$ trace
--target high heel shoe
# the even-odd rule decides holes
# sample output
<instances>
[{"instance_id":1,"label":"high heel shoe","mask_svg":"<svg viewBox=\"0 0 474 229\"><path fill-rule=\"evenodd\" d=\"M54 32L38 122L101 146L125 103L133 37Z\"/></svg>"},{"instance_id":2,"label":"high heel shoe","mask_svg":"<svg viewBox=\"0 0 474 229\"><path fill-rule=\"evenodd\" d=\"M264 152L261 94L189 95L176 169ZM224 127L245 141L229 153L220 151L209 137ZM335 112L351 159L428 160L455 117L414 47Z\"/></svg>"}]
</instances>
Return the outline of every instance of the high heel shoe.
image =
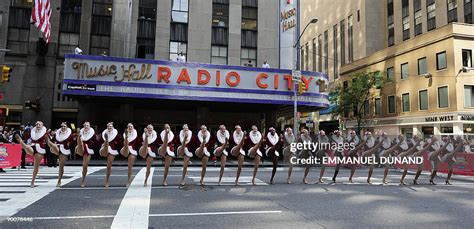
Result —
<instances>
[{"instance_id":1,"label":"high heel shoe","mask_svg":"<svg viewBox=\"0 0 474 229\"><path fill-rule=\"evenodd\" d=\"M428 181L431 183L429 184L436 185L436 182L435 184L433 180Z\"/></svg>"},{"instance_id":2,"label":"high heel shoe","mask_svg":"<svg viewBox=\"0 0 474 229\"><path fill-rule=\"evenodd\" d=\"M413 180L413 184L415 185L419 185L420 184L416 181L418 180Z\"/></svg>"},{"instance_id":3,"label":"high heel shoe","mask_svg":"<svg viewBox=\"0 0 474 229\"><path fill-rule=\"evenodd\" d=\"M452 185L447 179L445 183L447 185Z\"/></svg>"}]
</instances>

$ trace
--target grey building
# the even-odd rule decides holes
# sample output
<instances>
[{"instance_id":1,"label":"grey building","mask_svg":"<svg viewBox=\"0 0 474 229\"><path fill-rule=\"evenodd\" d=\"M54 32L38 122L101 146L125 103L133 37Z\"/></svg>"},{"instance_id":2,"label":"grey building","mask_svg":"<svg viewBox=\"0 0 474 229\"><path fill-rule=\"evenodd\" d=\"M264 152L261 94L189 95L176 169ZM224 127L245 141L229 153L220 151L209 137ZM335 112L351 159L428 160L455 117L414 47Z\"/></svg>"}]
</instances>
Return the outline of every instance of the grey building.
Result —
<instances>
[{"instance_id":1,"label":"grey building","mask_svg":"<svg viewBox=\"0 0 474 229\"><path fill-rule=\"evenodd\" d=\"M16 125L37 120L43 120L47 126L57 126L62 121L77 123L97 107L101 107L107 100L102 100L98 103L88 103L86 97L79 100L61 94L64 64L64 54L74 53L75 47L80 47L85 55L105 55L115 57L140 58L165 60L174 59L182 52L187 62L194 62L230 65L242 65L250 62L255 66L261 66L266 59L274 68L279 68L279 43L278 34L279 22L279 1L235 0L75 0L51 0L52 18L52 30L51 41L48 45L43 42L37 28L30 24L32 0L6 0L0 2L0 48L10 49L8 53L0 53L0 62L14 67L10 83L0 86L5 98L0 103L0 108L8 109L8 116L4 117L4 122L8 125ZM124 121L133 117L130 111L134 109L133 104L115 103L110 109L120 113L118 119ZM39 105L39 109L26 109L25 100ZM209 108L200 107L196 114L200 117L209 112ZM262 114L254 116L260 118Z\"/></svg>"}]
</instances>

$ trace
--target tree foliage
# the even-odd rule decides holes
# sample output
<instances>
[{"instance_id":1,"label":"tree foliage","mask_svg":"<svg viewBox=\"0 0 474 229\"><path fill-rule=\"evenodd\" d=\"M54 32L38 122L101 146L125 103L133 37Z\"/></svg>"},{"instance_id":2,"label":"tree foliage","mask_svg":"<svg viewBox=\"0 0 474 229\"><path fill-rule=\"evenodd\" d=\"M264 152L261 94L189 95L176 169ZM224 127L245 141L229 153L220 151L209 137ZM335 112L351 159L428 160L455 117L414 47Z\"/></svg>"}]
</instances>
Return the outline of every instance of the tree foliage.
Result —
<instances>
[{"instance_id":1,"label":"tree foliage","mask_svg":"<svg viewBox=\"0 0 474 229\"><path fill-rule=\"evenodd\" d=\"M375 98L376 92L382 88L386 82L381 72L377 71L373 72L360 72L350 75L347 80L347 84L340 84L335 88L336 96L331 97L330 102L337 106L331 111L333 118L345 118L349 120L352 119L357 121L357 133L360 133L361 126L369 116L364 111L364 107L365 101L371 102Z\"/></svg>"}]
</instances>

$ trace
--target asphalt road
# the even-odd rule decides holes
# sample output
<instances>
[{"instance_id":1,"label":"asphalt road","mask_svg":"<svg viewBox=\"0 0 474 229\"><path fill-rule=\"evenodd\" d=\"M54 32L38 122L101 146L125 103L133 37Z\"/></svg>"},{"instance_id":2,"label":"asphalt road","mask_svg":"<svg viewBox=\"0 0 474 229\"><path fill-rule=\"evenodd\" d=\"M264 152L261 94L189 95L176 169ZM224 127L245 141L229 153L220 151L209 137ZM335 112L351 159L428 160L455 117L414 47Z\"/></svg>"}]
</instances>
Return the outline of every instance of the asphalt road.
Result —
<instances>
[{"instance_id":1,"label":"asphalt road","mask_svg":"<svg viewBox=\"0 0 474 229\"><path fill-rule=\"evenodd\" d=\"M103 188L105 167L92 167L85 188L79 188L80 167L67 167L66 179L62 188L55 188L55 168L42 168L36 189L26 187L31 170L0 174L0 221L0 228L185 228L387 228L471 228L474 223L474 183L466 181L453 181L451 186L441 184L442 178L437 179L440 184L433 186L427 184L428 177L424 175L420 178L422 185L416 185L398 186L399 173L392 171L389 176L391 183L387 185L381 185L382 170L377 169L374 173L373 186L365 183L367 171L358 169L353 184L346 183L349 171L344 169L339 176L342 183L332 184L328 182L333 173L333 168L326 169L326 184L302 184L302 170L298 168L293 173L293 184L286 184L287 169L279 168L274 186L268 184L271 173L270 168L261 168L257 176L259 180L255 186L250 184L252 168L244 168L241 179L241 186L233 186L236 168L227 168L223 184L218 187L216 183L219 172L217 168L209 168L205 181L207 185L202 187L198 185L201 169L197 167L190 168L187 179L188 184L183 187L177 186L181 176L181 168L172 167L168 181L169 186L162 186L163 167L154 167L151 186L143 187L143 171L141 167L134 169L134 179L131 188L126 188L126 167L113 168L110 188ZM319 168L313 168L310 174L310 181L315 182L319 174ZM411 181L413 176L408 174L406 182Z\"/></svg>"}]
</instances>

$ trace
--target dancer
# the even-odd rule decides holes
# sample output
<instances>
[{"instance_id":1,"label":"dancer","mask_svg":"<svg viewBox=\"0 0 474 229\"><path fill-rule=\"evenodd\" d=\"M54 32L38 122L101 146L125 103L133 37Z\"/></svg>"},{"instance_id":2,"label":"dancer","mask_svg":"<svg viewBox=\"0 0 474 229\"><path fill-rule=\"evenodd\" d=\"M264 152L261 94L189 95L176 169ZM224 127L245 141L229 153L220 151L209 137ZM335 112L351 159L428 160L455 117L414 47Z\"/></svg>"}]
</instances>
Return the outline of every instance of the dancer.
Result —
<instances>
[{"instance_id":1,"label":"dancer","mask_svg":"<svg viewBox=\"0 0 474 229\"><path fill-rule=\"evenodd\" d=\"M346 141L350 144L353 144L354 148L348 152L348 157L352 158L356 158L364 147L365 145L365 141L362 141L362 143L354 130L352 130L349 132L349 136L348 136ZM357 165L354 163L353 162L350 166L351 172L350 171L349 182L353 184L353 180L352 179L355 173L356 167Z\"/></svg>"},{"instance_id":2,"label":"dancer","mask_svg":"<svg viewBox=\"0 0 474 229\"><path fill-rule=\"evenodd\" d=\"M63 122L59 130L57 130L54 137L53 142L50 141L48 137L47 142L50 149L54 154L59 155L59 170L58 179L56 187L60 187L62 178L64 173L64 165L68 158L71 154L70 147L74 140L74 136L71 129L67 127L67 123Z\"/></svg>"},{"instance_id":3,"label":"dancer","mask_svg":"<svg viewBox=\"0 0 474 229\"><path fill-rule=\"evenodd\" d=\"M202 169L201 174L200 185L203 186L204 184L204 178L206 173L208 160L209 160L210 154L208 147L210 146L210 133L205 125L201 125L201 129L198 133L198 137L200 145L196 150L196 155L200 158L202 159Z\"/></svg>"},{"instance_id":4,"label":"dancer","mask_svg":"<svg viewBox=\"0 0 474 229\"><path fill-rule=\"evenodd\" d=\"M217 139L215 147L214 154L216 157L220 157L221 161L220 176L219 175L218 185L221 185L221 182L224 172L225 165L228 154L229 153L225 150L227 149L230 136L230 135L225 126L224 125L220 125L219 130L216 134Z\"/></svg>"},{"instance_id":5,"label":"dancer","mask_svg":"<svg viewBox=\"0 0 474 229\"><path fill-rule=\"evenodd\" d=\"M320 130L318 135L317 138L318 144L318 148L315 156L320 164L321 164L320 177L319 175L318 183L324 183L323 178L325 171L325 164L323 163L324 157L327 157L327 152L328 148L326 148L329 142L329 139L326 134L324 130Z\"/></svg>"},{"instance_id":6,"label":"dancer","mask_svg":"<svg viewBox=\"0 0 474 229\"><path fill-rule=\"evenodd\" d=\"M18 136L20 135L15 135L16 140L20 143L23 149L28 154L34 156L34 168L31 182L30 187L33 188L35 187L35 181L39 170L39 166L46 152L45 148L47 143L46 142L48 137L47 130L41 121L37 121L35 127L36 128L31 129L30 135L32 141L30 145L28 145Z\"/></svg>"},{"instance_id":7,"label":"dancer","mask_svg":"<svg viewBox=\"0 0 474 229\"><path fill-rule=\"evenodd\" d=\"M381 135L377 140L372 136L371 132L367 131L364 136L365 140L365 145L366 149L362 154L363 157L373 157L374 155L380 148L383 143L383 140L387 137L382 132ZM371 181L371 177L373 173L374 165L375 164L370 164L368 173L367 182L368 184L372 184Z\"/></svg>"},{"instance_id":8,"label":"dancer","mask_svg":"<svg viewBox=\"0 0 474 229\"><path fill-rule=\"evenodd\" d=\"M93 128L90 127L90 123L86 121L86 122L83 123L83 128L79 130L78 131L77 141L77 145L75 149L75 153L83 157L82 170L81 187L85 187L85 179L87 174L89 161L94 152L93 148L94 148L97 141L95 136L95 132Z\"/></svg>"},{"instance_id":9,"label":"dancer","mask_svg":"<svg viewBox=\"0 0 474 229\"><path fill-rule=\"evenodd\" d=\"M341 146L344 142L344 138L341 136L341 132L339 130L335 130L330 140L339 146L340 144ZM332 183L336 183L336 179L340 169L341 164L339 161L336 165L334 175L332 179ZM336 150L334 152L334 157L337 157L341 159L344 157L342 149L341 148L340 150L338 146Z\"/></svg>"},{"instance_id":10,"label":"dancer","mask_svg":"<svg viewBox=\"0 0 474 229\"><path fill-rule=\"evenodd\" d=\"M291 185L291 177L292 173L293 165L291 162L291 158L296 156L296 150L295 148L293 152L291 149L291 144L295 143L296 140L291 128L289 126L285 131L281 138L283 142L283 150L282 150L285 162L286 164L287 162L289 166L288 168L288 172L287 183Z\"/></svg>"},{"instance_id":11,"label":"dancer","mask_svg":"<svg viewBox=\"0 0 474 229\"><path fill-rule=\"evenodd\" d=\"M162 144L159 149L158 152L160 156L164 158L165 162L165 165L163 179L163 186L167 186L167 178L169 170L170 165L173 157L175 157L174 150L173 140L174 138L174 134L170 129L169 123L164 125L164 130L160 133L161 141L162 139Z\"/></svg>"},{"instance_id":12,"label":"dancer","mask_svg":"<svg viewBox=\"0 0 474 229\"><path fill-rule=\"evenodd\" d=\"M270 158L272 161L272 173L270 181L270 184L273 184L274 179L276 172L278 164L279 154L278 149L280 145L280 141L279 137L276 133L276 131L274 127L269 127L269 132L266 136L265 143L266 141L266 148L265 153L266 151L266 156Z\"/></svg>"},{"instance_id":13,"label":"dancer","mask_svg":"<svg viewBox=\"0 0 474 229\"><path fill-rule=\"evenodd\" d=\"M447 137L443 139L435 142L432 146L433 151L428 154L428 160L430 161L431 169L431 173L429 183L433 185L437 185L434 181L435 176L436 176L439 164L441 160L439 156L443 151L448 150L446 151L451 152L455 149L449 137Z\"/></svg>"},{"instance_id":14,"label":"dancer","mask_svg":"<svg viewBox=\"0 0 474 229\"><path fill-rule=\"evenodd\" d=\"M379 154L379 158L392 157L396 156L400 151L404 151L408 150L409 146L404 136L403 135L399 135L398 139L392 141L392 139L388 137L382 140L382 149ZM383 177L382 184L388 184L387 180L386 179L388 175L390 165L389 163L385 163L384 168L384 173ZM386 133L383 134L386 135Z\"/></svg>"},{"instance_id":15,"label":"dancer","mask_svg":"<svg viewBox=\"0 0 474 229\"><path fill-rule=\"evenodd\" d=\"M440 156L441 162L445 162L448 163L448 174L446 179L445 182L446 185L451 185L450 180L451 177L453 173L453 167L456 161L455 159L455 155L459 152L463 152L465 149L464 145L467 145L467 141L464 141L459 135L453 143L453 145L455 145L454 149L452 151L447 149L442 156L441 154Z\"/></svg>"},{"instance_id":16,"label":"dancer","mask_svg":"<svg viewBox=\"0 0 474 229\"><path fill-rule=\"evenodd\" d=\"M118 132L114 127L112 122L107 123L107 129L102 132L102 139L104 142L99 152L101 156L106 157L107 159L107 164L105 186L106 188L109 187L109 183L110 177L112 170L112 164L115 158L118 154L118 149L120 149L120 145L122 141L122 139Z\"/></svg>"},{"instance_id":17,"label":"dancer","mask_svg":"<svg viewBox=\"0 0 474 229\"><path fill-rule=\"evenodd\" d=\"M120 151L121 155L128 159L128 178L126 187L129 187L131 183L131 180L134 162L135 162L140 146L141 143L136 130L135 130L133 125L134 124L131 123L127 124L127 128L124 132L123 137L124 140L122 149Z\"/></svg>"},{"instance_id":18,"label":"dancer","mask_svg":"<svg viewBox=\"0 0 474 229\"><path fill-rule=\"evenodd\" d=\"M154 128L150 123L144 130L144 132L142 136L143 141L143 145L139 148L139 153L141 157L146 158L146 173L145 177L144 186L145 188L147 185L147 181L149 177L151 167L156 156L157 149L158 147L157 134Z\"/></svg>"},{"instance_id":19,"label":"dancer","mask_svg":"<svg viewBox=\"0 0 474 229\"><path fill-rule=\"evenodd\" d=\"M303 129L298 140L298 142L303 143L303 145L311 145L312 141L312 139L307 129ZM308 149L304 149L299 152L299 157L302 158L306 159L313 155L312 151L311 151L308 146ZM307 164L306 166L305 164L305 169L303 178L303 182L304 184L308 184L307 177L309 173L311 165Z\"/></svg>"},{"instance_id":20,"label":"dancer","mask_svg":"<svg viewBox=\"0 0 474 229\"><path fill-rule=\"evenodd\" d=\"M245 151L243 150L243 146L245 142L246 138L246 134L245 130L244 133L239 125L237 125L236 127L235 125L235 130L233 133L233 138L232 138L235 145L231 150L231 154L238 159L238 166L236 178L235 183L237 185L239 185L239 180L244 160L245 155Z\"/></svg>"},{"instance_id":21,"label":"dancer","mask_svg":"<svg viewBox=\"0 0 474 229\"><path fill-rule=\"evenodd\" d=\"M421 145L413 155L413 157L423 157L424 153L429 151L436 142L438 141L436 137L434 135L431 139L427 139L427 144L426 142L424 147L421 147ZM419 184L417 181L422 172L423 168L423 163L421 163L417 165L417 171L414 178L413 183L414 185L418 185Z\"/></svg>"},{"instance_id":22,"label":"dancer","mask_svg":"<svg viewBox=\"0 0 474 229\"><path fill-rule=\"evenodd\" d=\"M415 135L409 149L405 151L401 151L397 156L402 159L410 157L418 150L422 150L425 145L425 142L420 139L417 135ZM404 181L404 179L406 176L408 169L408 165L405 163L403 163L403 171L402 175L400 179L400 185L406 185Z\"/></svg>"},{"instance_id":23,"label":"dancer","mask_svg":"<svg viewBox=\"0 0 474 229\"><path fill-rule=\"evenodd\" d=\"M193 155L189 150L192 138L192 131L190 130L189 129L187 124L184 124L182 129L179 134L180 145L178 148L178 155L179 157L183 157L183 165L182 178L180 184L181 186L185 185L185 177L187 173L187 170L190 158L192 158Z\"/></svg>"},{"instance_id":24,"label":"dancer","mask_svg":"<svg viewBox=\"0 0 474 229\"><path fill-rule=\"evenodd\" d=\"M252 129L252 130L249 134L249 138L250 140L249 145L250 147L249 152L249 156L255 160L254 168L252 182L253 185L255 185L255 180L260 162L262 156L263 156L261 151L260 150L261 145L262 145L264 140L263 135L259 132L257 127L253 124Z\"/></svg>"}]
</instances>

